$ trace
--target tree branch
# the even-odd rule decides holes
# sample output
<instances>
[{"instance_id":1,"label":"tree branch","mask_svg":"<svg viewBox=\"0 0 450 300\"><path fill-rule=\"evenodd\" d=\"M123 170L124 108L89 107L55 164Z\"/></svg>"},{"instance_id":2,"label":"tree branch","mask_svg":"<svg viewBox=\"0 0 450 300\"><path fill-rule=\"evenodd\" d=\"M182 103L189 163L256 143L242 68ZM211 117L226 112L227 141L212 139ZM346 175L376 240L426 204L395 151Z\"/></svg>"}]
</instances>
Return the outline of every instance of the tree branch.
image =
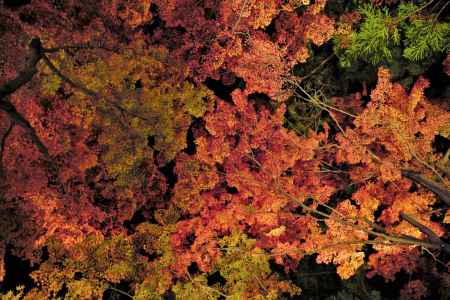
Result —
<instances>
[{"instance_id":1,"label":"tree branch","mask_svg":"<svg viewBox=\"0 0 450 300\"><path fill-rule=\"evenodd\" d=\"M6 101L0 101L0 109L7 113L11 120L15 123L23 128L30 137L33 143L37 146L41 153L45 155L48 159L50 156L48 150L42 142L38 136L35 130L31 125L16 109L10 102Z\"/></svg>"},{"instance_id":2,"label":"tree branch","mask_svg":"<svg viewBox=\"0 0 450 300\"><path fill-rule=\"evenodd\" d=\"M114 52L117 50L105 47L103 43L100 41L96 43L89 42L91 43L81 44L65 45L63 46L51 48L43 48L42 51L44 53L53 53L58 52L62 50L72 50L93 49L100 49L105 50L110 52Z\"/></svg>"},{"instance_id":3,"label":"tree branch","mask_svg":"<svg viewBox=\"0 0 450 300\"><path fill-rule=\"evenodd\" d=\"M84 94L97 100L105 97L98 93L88 88L80 82L77 82L64 75L48 58L47 56L43 55L42 59L46 64L52 71L52 72L74 88L80 90ZM109 102L110 104L122 113L128 114L132 116L140 119L147 122L151 122L151 120L136 113L130 111L126 109L119 104L114 102ZM121 101L123 99L119 96L118 92L112 89L113 93L112 94L117 100Z\"/></svg>"},{"instance_id":4,"label":"tree branch","mask_svg":"<svg viewBox=\"0 0 450 300\"><path fill-rule=\"evenodd\" d=\"M0 87L0 101L3 101L5 97L13 93L22 86L30 81L37 72L36 66L39 61L42 57L42 47L41 43L39 39L36 38L31 41L29 46L31 50L31 54L26 63L26 68L19 72L16 78L8 81L1 86Z\"/></svg>"},{"instance_id":5,"label":"tree branch","mask_svg":"<svg viewBox=\"0 0 450 300\"><path fill-rule=\"evenodd\" d=\"M428 236L428 240L432 242L432 243L439 244L443 250L447 253L450 253L450 245L443 242L435 232L426 226L422 224L415 219L411 216L401 211L400 215L402 218L410 224L418 229L424 234Z\"/></svg>"},{"instance_id":6,"label":"tree branch","mask_svg":"<svg viewBox=\"0 0 450 300\"><path fill-rule=\"evenodd\" d=\"M450 191L444 186L440 184L430 180L419 174L411 171L406 170L402 170L402 175L407 178L419 184L433 192L443 201L448 205L450 205Z\"/></svg>"},{"instance_id":7,"label":"tree branch","mask_svg":"<svg viewBox=\"0 0 450 300\"><path fill-rule=\"evenodd\" d=\"M76 82L72 80L68 77L61 73L59 69L58 69L44 54L42 58L45 63L51 70L54 74L58 76L62 80L66 82L73 87L79 90L86 95L95 99L99 99L100 95L97 93L89 89L80 83Z\"/></svg>"},{"instance_id":8,"label":"tree branch","mask_svg":"<svg viewBox=\"0 0 450 300\"><path fill-rule=\"evenodd\" d=\"M29 47L31 50L31 54L27 61L24 69L20 71L18 75L13 79L9 80L0 87L0 109L7 113L13 122L22 127L30 137L32 141L45 156L49 159L49 154L48 150L38 137L35 130L31 125L16 109L13 104L6 100L6 98L31 80L37 72L36 66L42 57L42 46L41 42L38 38L34 38L30 43Z\"/></svg>"},{"instance_id":9,"label":"tree branch","mask_svg":"<svg viewBox=\"0 0 450 300\"><path fill-rule=\"evenodd\" d=\"M3 176L3 157L4 153L5 145L6 140L11 132L14 126L14 124L15 123L11 122L8 128L4 134L0 142L0 180Z\"/></svg>"}]
</instances>

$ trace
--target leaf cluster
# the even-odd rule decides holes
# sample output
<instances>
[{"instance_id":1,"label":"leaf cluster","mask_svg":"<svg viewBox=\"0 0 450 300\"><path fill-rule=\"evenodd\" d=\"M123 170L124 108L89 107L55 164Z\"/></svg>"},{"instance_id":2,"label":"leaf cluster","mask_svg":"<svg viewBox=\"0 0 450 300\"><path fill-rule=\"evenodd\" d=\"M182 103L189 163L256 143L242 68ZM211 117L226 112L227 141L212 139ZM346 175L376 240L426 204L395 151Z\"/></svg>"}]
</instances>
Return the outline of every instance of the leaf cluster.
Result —
<instances>
[{"instance_id":1,"label":"leaf cluster","mask_svg":"<svg viewBox=\"0 0 450 300\"><path fill-rule=\"evenodd\" d=\"M350 40L346 46L342 44L344 36L335 36L336 49L335 50L340 58L341 66L349 67L357 59L367 61L375 65L392 61L393 57L393 51L397 48L401 48L403 57L413 62L418 62L426 59L436 53L449 51L450 41L450 23L438 20L439 15L425 14L422 10L428 5L418 6L412 3L401 3L395 11L386 7L376 7L370 4L362 4L357 11L362 17L362 21L358 29L353 30L344 38Z\"/></svg>"}]
</instances>

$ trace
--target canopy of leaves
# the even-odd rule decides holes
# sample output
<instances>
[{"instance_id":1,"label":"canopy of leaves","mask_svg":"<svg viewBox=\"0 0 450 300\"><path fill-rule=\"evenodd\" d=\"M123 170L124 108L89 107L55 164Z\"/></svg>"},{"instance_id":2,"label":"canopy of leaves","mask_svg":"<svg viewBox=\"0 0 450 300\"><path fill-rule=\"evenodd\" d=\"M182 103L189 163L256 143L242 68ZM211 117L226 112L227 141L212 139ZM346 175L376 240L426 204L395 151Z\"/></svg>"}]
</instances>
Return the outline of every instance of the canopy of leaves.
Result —
<instances>
[{"instance_id":1,"label":"canopy of leaves","mask_svg":"<svg viewBox=\"0 0 450 300\"><path fill-rule=\"evenodd\" d=\"M18 5L4 0L0 5L0 265L1 298L9 299L94 299L122 297L136 299L294 299L301 294L306 279L300 279L305 257L317 264L325 264L336 279L359 281L367 295L380 295L364 288L376 274L395 283L398 273L410 275L413 280L399 292L399 297L446 294L431 290L425 273L442 283L447 282L448 227L449 163L450 114L446 94L435 87L448 82L449 66L449 29L440 2L433 7L387 1L373 1L373 6L359 5L358 0L336 9L338 1L261 1L249 0L45 1L31 0ZM401 72L389 69L400 54L412 62L433 58L429 64L412 64ZM346 69L340 68L339 61L364 69L365 79L349 82ZM13 256L32 265L16 283L10 261ZM395 81L407 72L410 89ZM374 64L385 64L376 75L364 60ZM348 288L335 294L350 297Z\"/></svg>"}]
</instances>

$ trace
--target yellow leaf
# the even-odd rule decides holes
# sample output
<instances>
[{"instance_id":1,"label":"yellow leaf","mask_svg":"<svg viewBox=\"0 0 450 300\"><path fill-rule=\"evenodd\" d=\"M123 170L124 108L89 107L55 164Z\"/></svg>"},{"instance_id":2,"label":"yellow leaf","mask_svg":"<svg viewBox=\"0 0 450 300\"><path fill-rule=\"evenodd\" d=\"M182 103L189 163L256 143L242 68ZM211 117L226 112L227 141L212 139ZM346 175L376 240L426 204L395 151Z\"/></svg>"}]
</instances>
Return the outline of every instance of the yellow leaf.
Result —
<instances>
[{"instance_id":1,"label":"yellow leaf","mask_svg":"<svg viewBox=\"0 0 450 300\"><path fill-rule=\"evenodd\" d=\"M273 237L278 237L285 233L286 227L283 225L280 226L280 227L273 229L268 233L267 232L266 236Z\"/></svg>"},{"instance_id":2,"label":"yellow leaf","mask_svg":"<svg viewBox=\"0 0 450 300\"><path fill-rule=\"evenodd\" d=\"M443 223L448 224L450 223L450 211L447 211L445 217L443 221Z\"/></svg>"}]
</instances>

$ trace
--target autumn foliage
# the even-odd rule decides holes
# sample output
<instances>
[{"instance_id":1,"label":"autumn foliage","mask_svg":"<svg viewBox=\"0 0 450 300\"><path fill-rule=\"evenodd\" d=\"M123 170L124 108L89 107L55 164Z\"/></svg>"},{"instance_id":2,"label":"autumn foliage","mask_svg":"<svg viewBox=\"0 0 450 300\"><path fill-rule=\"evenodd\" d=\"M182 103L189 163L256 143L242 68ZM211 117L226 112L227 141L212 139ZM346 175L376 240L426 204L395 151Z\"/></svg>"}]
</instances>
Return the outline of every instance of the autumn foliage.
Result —
<instances>
[{"instance_id":1,"label":"autumn foliage","mask_svg":"<svg viewBox=\"0 0 450 300\"><path fill-rule=\"evenodd\" d=\"M424 95L431 82L423 75L417 77L409 90L394 80L388 68L380 66L370 90L336 97L326 107L327 119L317 131L311 128L302 136L285 126L285 116L290 97L295 97L291 71L311 58L315 50L342 32L342 20L325 13L326 1L237 0L55 1L35 1L16 8L0 3L0 87L21 75L33 48L27 47L32 37L42 42L34 75L13 92L0 95L0 281L8 279L7 258L14 255L32 264L32 286L4 292L5 299L58 299L100 299L112 293L134 299L163 299L172 294L178 299L279 299L302 294L300 286L288 277L306 257L313 257L317 264L334 264L337 275L345 281L363 270L368 278L379 275L387 282L395 280L397 273L417 274L401 292L403 298L426 296L428 287L420 272L425 269L447 283L448 233L449 218L441 197L408 179L407 172L418 174L448 190L448 155L436 150L435 137L450 138L450 116L447 99L429 99ZM210 87L212 82L219 82L224 89L234 87L226 97ZM448 55L442 67L448 72Z\"/></svg>"}]
</instances>

